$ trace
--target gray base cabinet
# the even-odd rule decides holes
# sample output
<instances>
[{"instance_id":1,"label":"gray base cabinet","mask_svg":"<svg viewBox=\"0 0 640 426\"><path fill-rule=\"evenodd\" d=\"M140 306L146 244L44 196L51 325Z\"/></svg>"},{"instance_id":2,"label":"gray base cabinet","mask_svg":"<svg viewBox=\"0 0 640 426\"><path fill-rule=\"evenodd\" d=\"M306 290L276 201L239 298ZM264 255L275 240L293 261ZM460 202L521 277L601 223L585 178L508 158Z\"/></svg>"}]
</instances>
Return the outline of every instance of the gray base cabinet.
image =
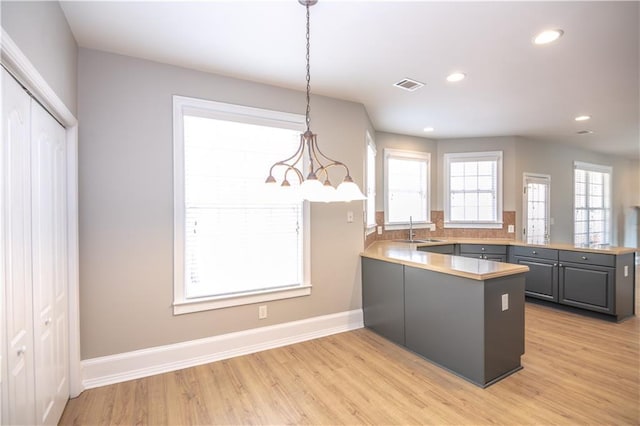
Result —
<instances>
[{"instance_id":1,"label":"gray base cabinet","mask_svg":"<svg viewBox=\"0 0 640 426\"><path fill-rule=\"evenodd\" d=\"M438 253L443 254L454 255L455 253L455 245L453 244L445 244L447 245L425 246L421 246L417 248L418 251Z\"/></svg>"},{"instance_id":2,"label":"gray base cabinet","mask_svg":"<svg viewBox=\"0 0 640 426\"><path fill-rule=\"evenodd\" d=\"M363 282L363 305L365 325L378 333L479 386L485 387L521 369L520 357L524 352L524 274L520 274L480 281L387 262L362 258ZM508 300L508 308L504 310L502 306L503 294ZM403 305L400 304L399 289L403 289Z\"/></svg>"},{"instance_id":3,"label":"gray base cabinet","mask_svg":"<svg viewBox=\"0 0 640 426\"><path fill-rule=\"evenodd\" d=\"M477 258L487 260L502 262L507 262L507 246L503 245L494 245L472 244L459 244L459 255L465 257Z\"/></svg>"},{"instance_id":4,"label":"gray base cabinet","mask_svg":"<svg viewBox=\"0 0 640 426\"><path fill-rule=\"evenodd\" d=\"M550 249L540 249L524 247L512 247L509 262L529 266L530 270L526 275L525 286L525 295L549 301L558 302L559 287L558 266L558 250Z\"/></svg>"},{"instance_id":5,"label":"gray base cabinet","mask_svg":"<svg viewBox=\"0 0 640 426\"><path fill-rule=\"evenodd\" d=\"M616 320L621 320L634 314L634 288L635 266L633 253L617 255L576 251L514 246L510 248L509 262L528 266L531 270L525 274L525 295L531 297L614 316Z\"/></svg>"},{"instance_id":6,"label":"gray base cabinet","mask_svg":"<svg viewBox=\"0 0 640 426\"><path fill-rule=\"evenodd\" d=\"M405 345L404 290L404 269L403 265L396 264L368 258L362 258L362 281L363 313L365 325L379 334L400 345Z\"/></svg>"}]
</instances>

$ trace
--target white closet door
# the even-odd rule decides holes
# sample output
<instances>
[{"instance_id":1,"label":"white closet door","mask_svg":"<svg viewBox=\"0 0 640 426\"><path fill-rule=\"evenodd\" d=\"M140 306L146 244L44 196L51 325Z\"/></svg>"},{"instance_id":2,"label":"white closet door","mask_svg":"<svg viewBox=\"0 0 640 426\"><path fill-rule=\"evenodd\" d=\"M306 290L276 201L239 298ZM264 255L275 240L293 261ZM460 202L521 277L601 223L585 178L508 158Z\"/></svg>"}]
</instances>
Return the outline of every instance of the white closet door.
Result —
<instances>
[{"instance_id":1,"label":"white closet door","mask_svg":"<svg viewBox=\"0 0 640 426\"><path fill-rule=\"evenodd\" d=\"M32 100L31 109L31 147L32 238L33 282L33 307L35 350L35 372L36 420L38 424L57 424L69 397L68 319L66 230L66 175L65 130L39 105Z\"/></svg>"},{"instance_id":2,"label":"white closet door","mask_svg":"<svg viewBox=\"0 0 640 426\"><path fill-rule=\"evenodd\" d=\"M3 354L6 358L5 368L3 376L3 413L2 424L34 424L36 420L34 406L34 355L32 298L31 229L30 153L30 98L3 68L2 73L2 196L3 268L3 281L5 318L6 324Z\"/></svg>"}]
</instances>

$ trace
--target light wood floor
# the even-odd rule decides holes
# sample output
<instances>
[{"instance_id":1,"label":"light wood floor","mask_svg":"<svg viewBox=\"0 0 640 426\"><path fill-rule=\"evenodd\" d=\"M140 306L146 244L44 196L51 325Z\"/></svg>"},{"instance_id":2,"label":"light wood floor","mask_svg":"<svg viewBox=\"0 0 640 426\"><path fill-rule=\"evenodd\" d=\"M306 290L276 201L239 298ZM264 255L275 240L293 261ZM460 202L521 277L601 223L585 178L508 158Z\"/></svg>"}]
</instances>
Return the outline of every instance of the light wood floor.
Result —
<instances>
[{"instance_id":1,"label":"light wood floor","mask_svg":"<svg viewBox=\"0 0 640 426\"><path fill-rule=\"evenodd\" d=\"M639 373L640 320L636 317L619 324L608 322L529 303L526 307L526 353L522 359L524 369L484 390L453 375L365 329L354 331L197 367L86 391L68 403L60 424L176 424L472 424L640 424Z\"/></svg>"}]
</instances>

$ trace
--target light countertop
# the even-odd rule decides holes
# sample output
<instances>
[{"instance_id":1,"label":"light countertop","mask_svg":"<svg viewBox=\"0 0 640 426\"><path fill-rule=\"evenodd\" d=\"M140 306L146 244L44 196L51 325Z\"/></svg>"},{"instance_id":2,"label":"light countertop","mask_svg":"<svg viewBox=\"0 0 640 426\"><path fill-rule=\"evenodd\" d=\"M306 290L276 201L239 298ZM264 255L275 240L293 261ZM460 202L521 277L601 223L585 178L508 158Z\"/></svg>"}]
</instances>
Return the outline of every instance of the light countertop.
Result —
<instances>
[{"instance_id":1,"label":"light countertop","mask_svg":"<svg viewBox=\"0 0 640 426\"><path fill-rule=\"evenodd\" d=\"M388 241L376 241L361 253L363 257L385 261L453 275L476 280L484 280L526 272L530 269L527 266L496 262L485 260L434 253L417 251L417 244ZM422 245L441 245L447 243L443 243L419 244Z\"/></svg>"},{"instance_id":2,"label":"light countertop","mask_svg":"<svg viewBox=\"0 0 640 426\"><path fill-rule=\"evenodd\" d=\"M505 239L482 239L434 237L433 238L441 241L436 242L416 243L416 246L434 246L450 244L471 244L494 245L505 245L538 248L544 248L585 252L618 255L636 252L640 252L638 248L621 247L604 245L606 246L577 246L573 244L561 243L537 244L531 244L520 241ZM394 242L387 240L381 240L380 242Z\"/></svg>"}]
</instances>

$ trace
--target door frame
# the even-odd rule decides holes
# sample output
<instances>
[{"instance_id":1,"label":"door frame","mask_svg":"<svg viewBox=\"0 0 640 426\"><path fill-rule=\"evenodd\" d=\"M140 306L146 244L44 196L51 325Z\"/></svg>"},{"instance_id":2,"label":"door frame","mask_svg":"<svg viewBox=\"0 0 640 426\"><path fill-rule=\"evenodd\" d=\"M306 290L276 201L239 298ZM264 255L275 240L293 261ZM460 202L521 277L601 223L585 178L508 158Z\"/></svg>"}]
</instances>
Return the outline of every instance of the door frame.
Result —
<instances>
[{"instance_id":1,"label":"door frame","mask_svg":"<svg viewBox=\"0 0 640 426\"><path fill-rule=\"evenodd\" d=\"M68 255L67 268L69 319L69 375L70 397L76 397L83 391L81 366L80 343L79 292L79 251L78 228L78 121L68 108L7 33L3 28L0 40L0 54L1 62L65 128L67 155L67 169L66 173L67 183L67 251Z\"/></svg>"},{"instance_id":2,"label":"door frame","mask_svg":"<svg viewBox=\"0 0 640 426\"><path fill-rule=\"evenodd\" d=\"M550 214L551 194L551 175L536 173L524 172L523 175L522 186L523 190L522 195L522 223L521 236L523 242L527 242L527 237L525 230L527 229L528 213L528 193L526 193L527 181L529 178L538 179L543 179L547 181L548 187L547 200L545 208L546 208L546 215L548 219L547 228L547 234L549 241L551 234L551 218Z\"/></svg>"}]
</instances>

